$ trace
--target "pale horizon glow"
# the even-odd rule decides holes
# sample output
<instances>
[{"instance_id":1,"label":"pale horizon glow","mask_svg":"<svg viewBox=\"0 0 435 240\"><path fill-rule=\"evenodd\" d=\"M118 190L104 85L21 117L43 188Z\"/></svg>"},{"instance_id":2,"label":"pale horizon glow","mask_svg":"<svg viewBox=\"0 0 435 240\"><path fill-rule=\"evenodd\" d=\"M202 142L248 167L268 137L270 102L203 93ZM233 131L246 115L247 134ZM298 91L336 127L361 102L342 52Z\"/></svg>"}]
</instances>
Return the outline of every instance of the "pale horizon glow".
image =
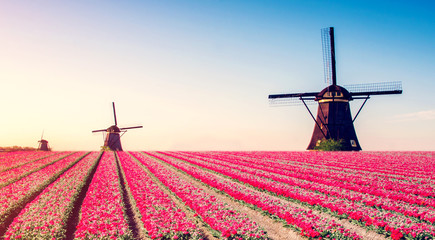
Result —
<instances>
[{"instance_id":1,"label":"pale horizon glow","mask_svg":"<svg viewBox=\"0 0 435 240\"><path fill-rule=\"evenodd\" d=\"M0 136L0 146L22 146L37 147L42 131L53 150L99 150L103 142L103 134L90 131L106 128L114 124L112 102L116 104L118 127L144 125L142 129L131 129L121 138L124 150L271 150L304 151L308 144L315 124L303 106L271 107L267 98L268 94L310 91L321 91L324 87L320 28L335 26L337 65L337 81L339 85L379 82L402 81L403 95L374 96L367 102L355 123L356 132L363 150L398 151L435 150L432 137L435 132L435 101L433 97L435 69L435 30L434 2L386 1L337 1L333 3L314 1L170 1L91 2L79 0L71 2L48 1L40 2L25 0L0 3L0 71L2 112ZM352 113L356 113L363 101L351 101ZM318 106L314 105L310 107L315 114Z\"/></svg>"}]
</instances>

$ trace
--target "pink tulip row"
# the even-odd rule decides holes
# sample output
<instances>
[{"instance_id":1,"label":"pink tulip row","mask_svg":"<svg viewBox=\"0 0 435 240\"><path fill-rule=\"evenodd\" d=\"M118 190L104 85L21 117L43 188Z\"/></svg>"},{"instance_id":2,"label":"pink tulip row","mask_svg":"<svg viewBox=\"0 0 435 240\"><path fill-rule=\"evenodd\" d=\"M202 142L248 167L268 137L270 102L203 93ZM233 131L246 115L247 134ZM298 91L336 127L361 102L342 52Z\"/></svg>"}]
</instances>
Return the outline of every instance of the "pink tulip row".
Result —
<instances>
[{"instance_id":1,"label":"pink tulip row","mask_svg":"<svg viewBox=\"0 0 435 240\"><path fill-rule=\"evenodd\" d=\"M219 176L208 172L170 157L164 155L153 153L147 153L187 173L206 184L226 193L236 199L257 207L284 220L303 235L312 238L318 238L329 235L331 238L344 239L362 239L359 235L350 231L334 221L330 221L318 215L314 214L311 210L307 211L299 207L296 207L285 200L273 197L268 194L261 192Z\"/></svg>"},{"instance_id":2,"label":"pink tulip row","mask_svg":"<svg viewBox=\"0 0 435 240\"><path fill-rule=\"evenodd\" d=\"M197 156L212 157L219 160L239 164L237 165L251 166L253 165L257 168L262 170L276 172L276 170L280 170L280 175L285 170L291 176L310 181L315 181L318 179L324 179L325 182L330 182L330 185L335 185L338 183L343 183L346 185L340 187L346 188L352 190L357 190L375 195L379 194L396 195L404 196L404 199L413 199L420 196L420 199L425 199L425 197L435 196L435 188L429 184L423 184L419 181L411 182L398 180L397 176L387 177L372 176L372 174L363 172L355 171L346 172L342 170L320 169L318 168L308 168L304 166L296 165L290 165L280 162L269 160L269 156L274 154L269 153L265 158L253 158L208 152L209 153L189 153ZM346 165L346 163L342 163L342 167ZM414 194L409 197L408 194ZM376 169L375 165L372 169ZM382 192L378 192L380 188Z\"/></svg>"},{"instance_id":3,"label":"pink tulip row","mask_svg":"<svg viewBox=\"0 0 435 240\"><path fill-rule=\"evenodd\" d=\"M415 151L417 152L367 152L366 155L368 155L374 159L374 161L381 159L386 159L390 160L386 163L385 171L396 172L391 169L392 165L399 168L402 173L409 174L416 173L418 172L420 176L430 176L431 174L430 169L426 168L428 167L433 166L433 162L435 158L434 152L421 152Z\"/></svg>"},{"instance_id":4,"label":"pink tulip row","mask_svg":"<svg viewBox=\"0 0 435 240\"><path fill-rule=\"evenodd\" d=\"M78 161L80 156L84 155L84 152L76 152L44 168L25 177L20 180L0 189L0 228L5 226L7 217L13 212L21 209L34 194L41 191L61 174Z\"/></svg>"},{"instance_id":5,"label":"pink tulip row","mask_svg":"<svg viewBox=\"0 0 435 240\"><path fill-rule=\"evenodd\" d=\"M94 175L82 204L80 212L80 220L77 226L74 235L74 239L133 239L132 233L128 226L123 209L124 206L122 198L116 161L115 156L113 152L104 152Z\"/></svg>"},{"instance_id":6,"label":"pink tulip row","mask_svg":"<svg viewBox=\"0 0 435 240\"><path fill-rule=\"evenodd\" d=\"M185 213L174 203L168 195L164 193L145 171L132 159L130 155L124 152L118 152L119 159L125 174L126 182L141 216L141 219L148 234L153 239L172 239L175 237L179 239L197 239L201 238L200 234L195 224L187 218Z\"/></svg>"},{"instance_id":7,"label":"pink tulip row","mask_svg":"<svg viewBox=\"0 0 435 240\"><path fill-rule=\"evenodd\" d=\"M307 203L313 206L320 206L342 216L357 220L366 225L372 225L384 229L388 229L387 235L398 232L412 236L417 234L426 234L435 235L435 228L432 224L428 224L421 222L417 222L400 214L396 214L371 207L355 202L337 197L311 191L298 187L278 182L262 177L221 166L192 158L182 157L177 157L192 164L194 164L209 169L237 180L251 185L257 188L269 191L285 197Z\"/></svg>"},{"instance_id":8,"label":"pink tulip row","mask_svg":"<svg viewBox=\"0 0 435 240\"><path fill-rule=\"evenodd\" d=\"M31 173L39 170L55 162L69 154L71 154L71 152L57 152L57 153L41 159L36 161L34 161L19 167L20 168L14 168L0 173L0 188L5 186L13 182L18 180L23 177L26 176Z\"/></svg>"},{"instance_id":9,"label":"pink tulip row","mask_svg":"<svg viewBox=\"0 0 435 240\"><path fill-rule=\"evenodd\" d=\"M190 182L185 180L150 157L146 157L138 153L131 153L146 167L165 185L174 193L189 207L196 212L197 215L214 230L219 232L222 238L227 239L247 239L251 240L258 239L268 239L267 234L260 228L258 224L249 219L246 215L241 213L231 206L225 203L219 201L212 195L206 193L203 189L193 186Z\"/></svg>"},{"instance_id":10,"label":"pink tulip row","mask_svg":"<svg viewBox=\"0 0 435 240\"><path fill-rule=\"evenodd\" d=\"M4 237L5 240L12 239L65 239L66 235L66 224L71 213L73 205L77 198L80 191L84 185L93 167L97 162L99 152L93 152L87 155L70 169L64 173L54 182L46 188L31 202L26 205L26 206L14 220L8 229Z\"/></svg>"},{"instance_id":11,"label":"pink tulip row","mask_svg":"<svg viewBox=\"0 0 435 240\"><path fill-rule=\"evenodd\" d=\"M334 175L330 173L328 175L318 176L313 172L304 171L294 167L290 170L279 164L275 167L262 165L260 160L256 161L245 161L241 158L236 158L229 156L219 156L219 154L196 153L194 154L183 154L186 156L194 156L197 158L223 166L234 168L246 172L273 179L273 180L287 183L293 185L311 189L315 191L326 192L329 194L336 194L341 197L347 197L350 199L359 201L363 200L372 206L387 207L389 210L398 209L403 213L408 213L415 217L420 217L431 222L435 222L435 213L430 214L435 206L435 199L427 198L422 196L402 193L390 190L384 190L382 185L372 184L369 182L375 182L379 179L372 179L366 183L370 186L361 185L335 179ZM425 206L429 206L430 208L417 206L413 211L407 211L413 204ZM345 192L348 196L340 196ZM313 182L319 184L313 186ZM405 188L405 186L400 187Z\"/></svg>"},{"instance_id":12,"label":"pink tulip row","mask_svg":"<svg viewBox=\"0 0 435 240\"><path fill-rule=\"evenodd\" d=\"M15 168L22 165L30 162L35 161L41 158L46 157L54 153L50 152L38 151L18 151L16 152L4 153L0 159L0 172L3 172L10 169Z\"/></svg>"},{"instance_id":13,"label":"pink tulip row","mask_svg":"<svg viewBox=\"0 0 435 240\"><path fill-rule=\"evenodd\" d=\"M280 181L280 179L284 181L290 179L299 181L299 184L306 185L302 187L313 188L312 182L320 183L322 186L318 189L313 189L320 192L322 191L328 191L328 194L333 194L330 189L334 187L336 194L339 194L340 189L345 189L342 191L348 194L349 199L362 201L371 206L378 206L389 210L402 211L410 216L425 218L429 221L433 223L433 208L429 207L415 206L400 200L404 199L411 203L432 206L434 202L433 199L417 196L410 196L403 194L404 198L402 198L389 191L385 191L382 189L377 189L376 196L372 196L367 194L358 194L357 191L364 192L364 190L357 189L357 186L350 187L340 181L332 181L317 177L312 177L301 174L293 176L294 172L280 170L284 167L278 165L274 171L271 167L265 169L265 168L260 167L263 171L279 173L280 174L270 174L275 176L274 180ZM255 169L259 169L256 165L251 163L250 166ZM312 181L306 181L300 180L297 178L308 179ZM283 177L283 175L288 176L292 176L292 178ZM354 191L346 191L346 189L351 190L356 190ZM242 163L239 162L239 166L244 164ZM296 183L292 182L292 184L297 185ZM376 187L382 188L382 186L378 186ZM326 190L323 188L331 188ZM296 171L298 170L294 169L292 170ZM320 168L319 171L323 171ZM330 176L334 176L332 173ZM411 211L410 208L414 208ZM383 198L377 197L382 196ZM390 198L392 199L385 199Z\"/></svg>"},{"instance_id":14,"label":"pink tulip row","mask_svg":"<svg viewBox=\"0 0 435 240\"><path fill-rule=\"evenodd\" d=\"M377 177L381 180L388 179L395 181L383 186L384 187L393 189L396 182L407 182L418 185L416 187L432 186L425 189L432 189L432 197L435 192L433 188L435 185L435 180L433 177L435 159L434 157L422 156L415 154L408 155L397 152L393 155L388 153L378 152L370 153L360 152L358 153L348 153L334 161L336 166L344 170L353 170L361 176L367 175ZM334 157L340 155L327 155L323 153L323 157L325 158L325 163L330 163ZM352 168L352 164L347 165L347 161L356 162L359 166L356 168ZM400 185L397 189L400 190Z\"/></svg>"},{"instance_id":15,"label":"pink tulip row","mask_svg":"<svg viewBox=\"0 0 435 240\"><path fill-rule=\"evenodd\" d=\"M433 176L434 161L434 157L414 155L409 155L399 154L393 155L380 152L367 153L365 152L255 152L251 154L247 154L242 152L230 152L231 155L254 157L261 159L269 159L280 162L291 163L304 166L311 166L317 168L335 169L342 171L352 171L361 175L369 174L371 176L378 176L381 178L388 178L399 179L419 183L423 180L424 185L428 177Z\"/></svg>"},{"instance_id":16,"label":"pink tulip row","mask_svg":"<svg viewBox=\"0 0 435 240\"><path fill-rule=\"evenodd\" d=\"M300 172L298 178L309 180L313 179L335 179L334 185L344 183L339 187L379 196L387 196L394 200L399 200L414 204L435 207L435 180L433 172L435 171L435 158L432 158L432 161L426 160L424 165L432 172L432 177L419 176L409 177L405 177L397 174L391 175L380 175L376 174L376 166L372 166L373 172L349 171L345 168L347 161L342 160L342 170L333 172L324 172L324 166L320 165L308 171L301 170L294 166L290 169L285 170ZM405 159L399 158L400 162L408 162L411 167L418 163L420 159ZM372 155L361 153L357 153L361 156L359 160L363 162ZM277 158L273 158L274 154L267 153L264 157L272 157L275 161ZM285 169L285 166L276 163L276 167ZM386 157L382 162L394 161L389 158ZM346 182L357 183L355 184L349 184ZM395 159L394 162L399 160Z\"/></svg>"},{"instance_id":17,"label":"pink tulip row","mask_svg":"<svg viewBox=\"0 0 435 240\"><path fill-rule=\"evenodd\" d=\"M309 182L305 176L301 176L296 171L286 171L278 165L276 168L263 166L252 162L246 163L241 159L225 159L214 154L207 158L205 153L198 153L190 155L177 155L187 157L192 156L210 163L238 170L247 173L271 179L275 181L284 183L301 188L334 196L356 202L361 202L368 206L374 206L401 213L407 216L416 217L431 223L435 223L435 208L431 207L420 206L412 203L426 201L428 205L431 203L430 199L423 198L414 198L405 194L406 198L411 200L411 203L403 201L394 193L383 191L379 189L370 188L372 191L364 191L364 186L353 186L349 183L317 177L311 177ZM375 192L374 195L369 194Z\"/></svg>"},{"instance_id":18,"label":"pink tulip row","mask_svg":"<svg viewBox=\"0 0 435 240\"><path fill-rule=\"evenodd\" d=\"M390 171L387 170L389 161L396 161L390 158L386 161L381 159L379 155L363 152L281 152L222 152L222 154L255 159L269 160L273 162L288 164L294 166L299 166L324 170L329 170L343 172L349 172L347 171L358 173L362 176L366 173L368 173L372 176L379 176L383 178L388 177L406 180L412 180L396 174L404 171L397 169L391 172L391 168L394 164L389 164ZM408 165L412 166L414 165L410 164Z\"/></svg>"},{"instance_id":19,"label":"pink tulip row","mask_svg":"<svg viewBox=\"0 0 435 240\"><path fill-rule=\"evenodd\" d=\"M9 159L13 159L20 158L20 156L25 155L31 152L25 151L20 151L2 152L0 150L0 164L2 164L9 161L7 160Z\"/></svg>"}]
</instances>

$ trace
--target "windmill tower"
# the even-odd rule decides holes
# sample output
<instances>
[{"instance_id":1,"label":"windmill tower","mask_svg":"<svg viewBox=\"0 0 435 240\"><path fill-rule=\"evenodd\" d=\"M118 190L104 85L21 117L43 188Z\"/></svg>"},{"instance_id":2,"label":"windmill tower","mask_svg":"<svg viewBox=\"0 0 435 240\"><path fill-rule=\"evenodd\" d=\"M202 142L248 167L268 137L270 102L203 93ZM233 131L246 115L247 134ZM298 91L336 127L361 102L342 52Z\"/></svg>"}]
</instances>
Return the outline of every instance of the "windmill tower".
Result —
<instances>
[{"instance_id":1,"label":"windmill tower","mask_svg":"<svg viewBox=\"0 0 435 240\"><path fill-rule=\"evenodd\" d=\"M394 82L350 85L345 88L341 86L337 85L336 76L335 46L334 39L334 27L321 29L322 36L323 58L324 63L325 81L329 86L318 92L280 94L268 95L272 103L287 103L293 100L300 100L307 109L315 123L313 133L309 144L306 150L312 150L322 141L326 139L343 140L344 150L351 151L360 151L361 147L357 138L354 126L354 122L368 99L373 95L378 95L401 94L402 90L401 82ZM356 115L352 118L349 102L355 99L365 99ZM317 117L315 118L307 105L308 101L314 101L318 103Z\"/></svg>"},{"instance_id":2,"label":"windmill tower","mask_svg":"<svg viewBox=\"0 0 435 240\"><path fill-rule=\"evenodd\" d=\"M39 142L39 145L37 150L42 151L51 151L51 150L48 144L48 141L43 139L43 137L44 131L41 136L41 139L37 142Z\"/></svg>"},{"instance_id":3,"label":"windmill tower","mask_svg":"<svg viewBox=\"0 0 435 240\"><path fill-rule=\"evenodd\" d=\"M105 137L104 146L109 148L114 151L123 151L120 139L124 133L125 134L127 131L127 129L141 128L144 126L137 126L131 127L119 128L117 125L117 120L116 115L115 106L114 102L112 102L114 118L115 125L113 125L106 129L96 130L92 131L93 133L98 132L104 132L106 133Z\"/></svg>"}]
</instances>

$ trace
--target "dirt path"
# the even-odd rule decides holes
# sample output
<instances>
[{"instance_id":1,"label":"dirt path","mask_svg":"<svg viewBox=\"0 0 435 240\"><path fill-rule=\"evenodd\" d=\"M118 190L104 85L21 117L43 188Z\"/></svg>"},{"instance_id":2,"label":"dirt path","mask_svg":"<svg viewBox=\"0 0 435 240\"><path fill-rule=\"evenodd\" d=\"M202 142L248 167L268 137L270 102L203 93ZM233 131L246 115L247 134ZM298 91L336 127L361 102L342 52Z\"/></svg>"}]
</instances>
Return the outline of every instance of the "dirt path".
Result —
<instances>
[{"instance_id":1,"label":"dirt path","mask_svg":"<svg viewBox=\"0 0 435 240\"><path fill-rule=\"evenodd\" d=\"M204 222L197 217L194 216L194 211L192 210L184 204L182 200L175 196L175 194L171 191L156 177L142 164L137 160L134 156L130 155L141 167L151 178L159 187L165 194L169 196L172 201L184 212L189 219L195 219L200 233L202 234L204 240L219 240L213 236L208 229L208 228Z\"/></svg>"},{"instance_id":2,"label":"dirt path","mask_svg":"<svg viewBox=\"0 0 435 240\"><path fill-rule=\"evenodd\" d=\"M81 189L78 191L80 191L76 200L73 204L73 207L71 211L71 215L68 219L66 223L66 234L65 232L66 239L64 240L70 240L74 239L74 234L76 230L76 227L79 222L80 218L80 210L90 184L99 164L101 159L102 155L100 154L88 177L85 181L85 183Z\"/></svg>"},{"instance_id":3,"label":"dirt path","mask_svg":"<svg viewBox=\"0 0 435 240\"><path fill-rule=\"evenodd\" d=\"M215 190L187 174L186 173L182 173L174 167L168 164L156 159L160 164L164 165L169 169L175 174L185 180L189 182L196 187L203 189L206 193L216 197L220 201L228 204L234 207L240 211L246 214L252 220L258 223L267 233L270 238L274 240L300 240L305 239L297 233L288 228L285 228L282 223L275 220L267 216L262 215L262 213L258 211L252 209L236 201L229 197L219 193ZM153 157L149 156L154 159Z\"/></svg>"},{"instance_id":4,"label":"dirt path","mask_svg":"<svg viewBox=\"0 0 435 240\"><path fill-rule=\"evenodd\" d=\"M34 189L29 191L27 195L26 195L20 199L7 209L3 216L0 216L3 220L3 223L0 224L0 239L2 239L3 235L6 233L9 226L25 207L29 203L31 202L40 194L52 183L56 181L62 174L70 169L85 157L89 152L84 155L78 157L67 166L62 169L51 177L47 179ZM52 163L48 164L46 167L51 165L75 153L75 152L64 156L60 159L56 160ZM25 175L27 176L31 174Z\"/></svg>"},{"instance_id":5,"label":"dirt path","mask_svg":"<svg viewBox=\"0 0 435 240\"><path fill-rule=\"evenodd\" d=\"M125 174L120 162L117 154L115 152L117 168L122 197L124 204L124 211L127 217L127 221L129 225L129 227L133 234L134 239L147 240L152 239L148 237L144 231L143 227L143 223L140 219L139 215L134 208L135 204L131 198L133 198L129 189L126 185L126 179Z\"/></svg>"},{"instance_id":6,"label":"dirt path","mask_svg":"<svg viewBox=\"0 0 435 240\"><path fill-rule=\"evenodd\" d=\"M198 186L202 185L204 189L208 189L210 192L214 192L215 196L221 200L239 208L242 211L248 213L249 217L263 226L269 234L273 239L303 239L303 238L289 229L283 227L282 223L277 222L270 218L262 215L257 211L245 206L238 203L228 197L219 194L215 191L210 190L208 187L204 188L206 185L200 182L192 177L186 173L183 173L186 179L190 179L190 183L191 182L198 185ZM388 239L385 236L351 223L348 219L340 219L318 210L315 210L303 205L287 200L287 199L274 196L270 195L274 198L284 200L292 206L297 207L303 209L307 211L312 210L312 212L325 218L329 220L334 220L338 223L342 225L346 228L362 236L364 240L384 240ZM214 175L218 178L223 178L232 180L231 178L218 174L210 170L202 168L192 164L185 162L186 163L204 170ZM176 169L163 161L158 160L161 163L174 169ZM258 190L248 184L244 185L257 191ZM261 218L254 219L259 214ZM274 233L278 233L276 236L271 234L276 234ZM233 182L236 184L240 184L241 183ZM274 224L270 224L271 220ZM280 238L280 236L284 236L284 238ZM180 171L175 171L179 174ZM289 232L293 233L292 236ZM264 221L265 225L262 225ZM178 159L176 160L183 161ZM266 220L269 219L270 221Z\"/></svg>"}]
</instances>

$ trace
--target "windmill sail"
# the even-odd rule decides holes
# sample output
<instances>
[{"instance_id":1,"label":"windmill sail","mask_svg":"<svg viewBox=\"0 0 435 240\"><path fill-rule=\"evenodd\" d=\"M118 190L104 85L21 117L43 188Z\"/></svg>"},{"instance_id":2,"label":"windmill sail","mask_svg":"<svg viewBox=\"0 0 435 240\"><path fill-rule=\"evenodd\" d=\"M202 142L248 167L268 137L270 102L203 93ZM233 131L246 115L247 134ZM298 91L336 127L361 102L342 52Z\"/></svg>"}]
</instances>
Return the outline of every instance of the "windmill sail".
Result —
<instances>
[{"instance_id":1,"label":"windmill sail","mask_svg":"<svg viewBox=\"0 0 435 240\"><path fill-rule=\"evenodd\" d=\"M143 126L135 126L131 127L128 127L120 128L120 130L134 129L139 128L143 128Z\"/></svg>"},{"instance_id":2,"label":"windmill sail","mask_svg":"<svg viewBox=\"0 0 435 240\"><path fill-rule=\"evenodd\" d=\"M117 126L117 120L116 116L115 105L113 101L112 104L113 108L114 118L115 126Z\"/></svg>"},{"instance_id":3,"label":"windmill sail","mask_svg":"<svg viewBox=\"0 0 435 240\"><path fill-rule=\"evenodd\" d=\"M324 78L325 82L329 85L336 85L336 71L335 52L335 48L334 31L333 27L328 27L330 28L325 28L321 29L322 45L323 54L324 74Z\"/></svg>"},{"instance_id":4,"label":"windmill sail","mask_svg":"<svg viewBox=\"0 0 435 240\"><path fill-rule=\"evenodd\" d=\"M345 85L344 87L350 92L352 96L362 96L379 95L400 94L402 93L402 83L400 82L383 82L381 83L373 83L361 84Z\"/></svg>"},{"instance_id":5,"label":"windmill sail","mask_svg":"<svg viewBox=\"0 0 435 240\"><path fill-rule=\"evenodd\" d=\"M269 95L269 99L286 98L292 98L309 97L314 97L319 93L317 92L308 92L304 93L300 93L282 94L277 94Z\"/></svg>"}]
</instances>

